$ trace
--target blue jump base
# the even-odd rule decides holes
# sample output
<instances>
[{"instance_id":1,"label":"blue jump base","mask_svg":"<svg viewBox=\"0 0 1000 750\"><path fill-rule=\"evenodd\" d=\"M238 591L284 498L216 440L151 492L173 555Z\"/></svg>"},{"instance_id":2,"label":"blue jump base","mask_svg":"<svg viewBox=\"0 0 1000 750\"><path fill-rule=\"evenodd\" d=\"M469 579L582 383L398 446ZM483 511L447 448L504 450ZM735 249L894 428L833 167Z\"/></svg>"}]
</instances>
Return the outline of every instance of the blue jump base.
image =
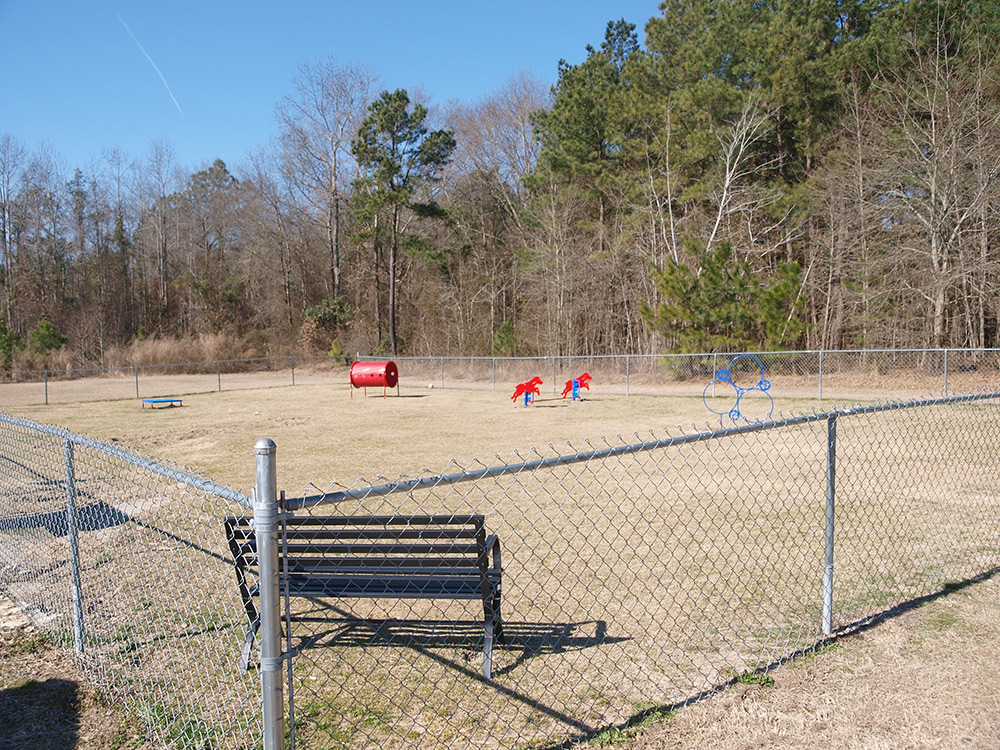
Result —
<instances>
[{"instance_id":1,"label":"blue jump base","mask_svg":"<svg viewBox=\"0 0 1000 750\"><path fill-rule=\"evenodd\" d=\"M182 406L182 400L179 398L150 398L146 399L141 399L141 405L143 409L148 404L151 409L155 409L157 404L173 407L174 406Z\"/></svg>"}]
</instances>

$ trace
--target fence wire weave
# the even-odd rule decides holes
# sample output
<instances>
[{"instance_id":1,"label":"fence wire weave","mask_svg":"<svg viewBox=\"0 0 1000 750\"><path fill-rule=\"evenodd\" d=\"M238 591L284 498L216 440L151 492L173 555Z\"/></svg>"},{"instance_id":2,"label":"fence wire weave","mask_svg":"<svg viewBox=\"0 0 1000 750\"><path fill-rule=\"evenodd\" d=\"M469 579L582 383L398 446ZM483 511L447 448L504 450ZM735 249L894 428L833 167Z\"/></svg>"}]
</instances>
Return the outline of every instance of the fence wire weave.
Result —
<instances>
[{"instance_id":1,"label":"fence wire weave","mask_svg":"<svg viewBox=\"0 0 1000 750\"><path fill-rule=\"evenodd\" d=\"M323 495L289 500L295 518L480 514L502 550L502 616L505 641L493 646L491 679L481 676L484 642L484 603L474 600L287 597L296 739L300 747L553 747L692 699L745 673L771 669L793 654L816 647L827 635L852 629L900 603L993 569L999 564L997 462L1000 445L998 393L967 398L845 410L698 435L654 438L633 443L605 442L523 455L524 463L481 466L369 488L332 488ZM828 613L824 612L827 532L832 533L835 568ZM827 524L827 505L834 510L835 528ZM836 476L830 477L831 438Z\"/></svg>"},{"instance_id":2,"label":"fence wire weave","mask_svg":"<svg viewBox=\"0 0 1000 750\"><path fill-rule=\"evenodd\" d=\"M250 499L179 469L63 430L0 415L0 595L12 599L38 628L74 650L79 670L114 703L127 708L157 745L179 748L256 748L261 732L259 685L252 675L242 675L235 667L239 659L244 616L226 543L216 531L216 519L246 509Z\"/></svg>"},{"instance_id":3,"label":"fence wire weave","mask_svg":"<svg viewBox=\"0 0 1000 750\"><path fill-rule=\"evenodd\" d=\"M509 462L463 466L376 486L339 487L286 499L278 533L283 658L260 658L258 575L250 498L169 465L30 421L0 416L0 589L60 642L76 648L83 673L140 719L158 745L183 748L257 748L267 731L260 713L263 673L287 675L284 744L294 748L544 748L590 739L602 729L688 702L746 673L766 670L910 601L1000 566L1000 392L974 395L843 409L690 435L660 435L525 452ZM473 531L455 530L459 518Z\"/></svg>"},{"instance_id":4,"label":"fence wire weave","mask_svg":"<svg viewBox=\"0 0 1000 750\"><path fill-rule=\"evenodd\" d=\"M350 357L297 356L293 356L65 370L11 371L0 373L0 404L6 407L119 399L168 397L174 395L315 384L348 384ZM631 395L701 395L708 384L742 352L677 354L507 357L396 356L402 387L480 389L509 393L519 383L537 376L544 380L543 394L558 394L566 382L588 371L603 392ZM886 398L917 398L929 393L950 392L965 393L1000 378L1000 349L914 349L910 350L867 350L754 352L776 392L792 397L846 400ZM386 354L358 354L353 359L386 360Z\"/></svg>"}]
</instances>

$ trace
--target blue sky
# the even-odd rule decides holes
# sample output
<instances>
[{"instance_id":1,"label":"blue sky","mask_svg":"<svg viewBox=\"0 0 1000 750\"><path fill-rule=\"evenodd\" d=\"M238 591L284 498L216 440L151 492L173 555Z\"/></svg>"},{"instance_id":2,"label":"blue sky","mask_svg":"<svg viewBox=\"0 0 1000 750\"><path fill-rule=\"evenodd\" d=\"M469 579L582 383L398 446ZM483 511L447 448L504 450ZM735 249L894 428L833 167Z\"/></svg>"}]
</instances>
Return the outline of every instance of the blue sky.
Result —
<instances>
[{"instance_id":1,"label":"blue sky","mask_svg":"<svg viewBox=\"0 0 1000 750\"><path fill-rule=\"evenodd\" d=\"M118 147L133 157L145 157L154 138L172 144L178 164L193 171L218 158L235 165L274 134L274 106L290 88L300 62L335 56L339 62L361 62L381 77L384 88L424 89L437 105L456 100L470 105L490 94L516 73L527 69L546 82L554 82L560 57L574 64L584 58L586 44L600 45L607 21L623 17L637 26L641 39L644 23L657 13L658 0L586 0L482 2L478 0L355 1L219 2L212 1L0 0L0 134L10 134L30 149L47 144L72 167L85 168L107 148Z\"/></svg>"}]
</instances>

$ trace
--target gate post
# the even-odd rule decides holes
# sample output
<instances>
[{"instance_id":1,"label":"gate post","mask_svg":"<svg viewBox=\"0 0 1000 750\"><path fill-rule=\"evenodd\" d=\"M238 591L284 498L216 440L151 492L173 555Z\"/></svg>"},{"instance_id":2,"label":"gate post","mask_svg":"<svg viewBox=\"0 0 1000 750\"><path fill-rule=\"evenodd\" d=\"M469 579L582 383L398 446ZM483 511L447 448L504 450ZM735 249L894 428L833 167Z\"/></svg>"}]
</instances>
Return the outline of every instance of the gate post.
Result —
<instances>
[{"instance_id":1,"label":"gate post","mask_svg":"<svg viewBox=\"0 0 1000 750\"><path fill-rule=\"evenodd\" d=\"M277 492L276 471L276 445L270 438L260 438L254 446L256 461L256 488L254 494L254 525L259 567L260 629L261 656L260 661L263 729L263 750L284 750L284 717L279 584L278 567L278 525L281 508Z\"/></svg>"},{"instance_id":2,"label":"gate post","mask_svg":"<svg viewBox=\"0 0 1000 750\"><path fill-rule=\"evenodd\" d=\"M64 442L64 450L66 481L66 515L69 549L73 619L74 649L79 654L84 653L85 648L79 542L79 525L76 501L74 448L71 440L67 437Z\"/></svg>"},{"instance_id":3,"label":"gate post","mask_svg":"<svg viewBox=\"0 0 1000 750\"><path fill-rule=\"evenodd\" d=\"M828 419L827 440L827 474L825 524L825 541L824 594L822 612L822 629L824 634L828 636L833 634L833 608L835 497L836 461L836 435L837 417L833 416Z\"/></svg>"}]
</instances>

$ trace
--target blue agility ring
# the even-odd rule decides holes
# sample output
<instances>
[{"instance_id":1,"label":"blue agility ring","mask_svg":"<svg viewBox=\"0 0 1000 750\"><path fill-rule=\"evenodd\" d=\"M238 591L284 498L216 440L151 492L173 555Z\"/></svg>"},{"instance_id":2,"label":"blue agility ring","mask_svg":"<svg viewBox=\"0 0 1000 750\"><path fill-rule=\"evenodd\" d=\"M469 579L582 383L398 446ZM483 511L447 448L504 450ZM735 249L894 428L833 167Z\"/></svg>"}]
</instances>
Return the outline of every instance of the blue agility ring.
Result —
<instances>
[{"instance_id":1,"label":"blue agility ring","mask_svg":"<svg viewBox=\"0 0 1000 750\"><path fill-rule=\"evenodd\" d=\"M717 370L715 379L707 384L703 392L703 402L709 411L719 416L721 423L727 416L734 424L741 421L751 424L760 423L770 418L774 409L773 397L768 392L772 385L764 376L764 368L760 359L753 355L747 354L740 354L732 359L728 367ZM769 398L769 412L760 419L754 419L746 416L740 410L740 404L744 395L753 391L758 391ZM708 403L708 390L718 384L729 384L734 389L736 399L734 404L727 399L727 408L721 411L714 408ZM757 365L753 372L754 378L758 370L760 374L753 386L740 386L733 379L734 366L741 360L751 361Z\"/></svg>"}]
</instances>

